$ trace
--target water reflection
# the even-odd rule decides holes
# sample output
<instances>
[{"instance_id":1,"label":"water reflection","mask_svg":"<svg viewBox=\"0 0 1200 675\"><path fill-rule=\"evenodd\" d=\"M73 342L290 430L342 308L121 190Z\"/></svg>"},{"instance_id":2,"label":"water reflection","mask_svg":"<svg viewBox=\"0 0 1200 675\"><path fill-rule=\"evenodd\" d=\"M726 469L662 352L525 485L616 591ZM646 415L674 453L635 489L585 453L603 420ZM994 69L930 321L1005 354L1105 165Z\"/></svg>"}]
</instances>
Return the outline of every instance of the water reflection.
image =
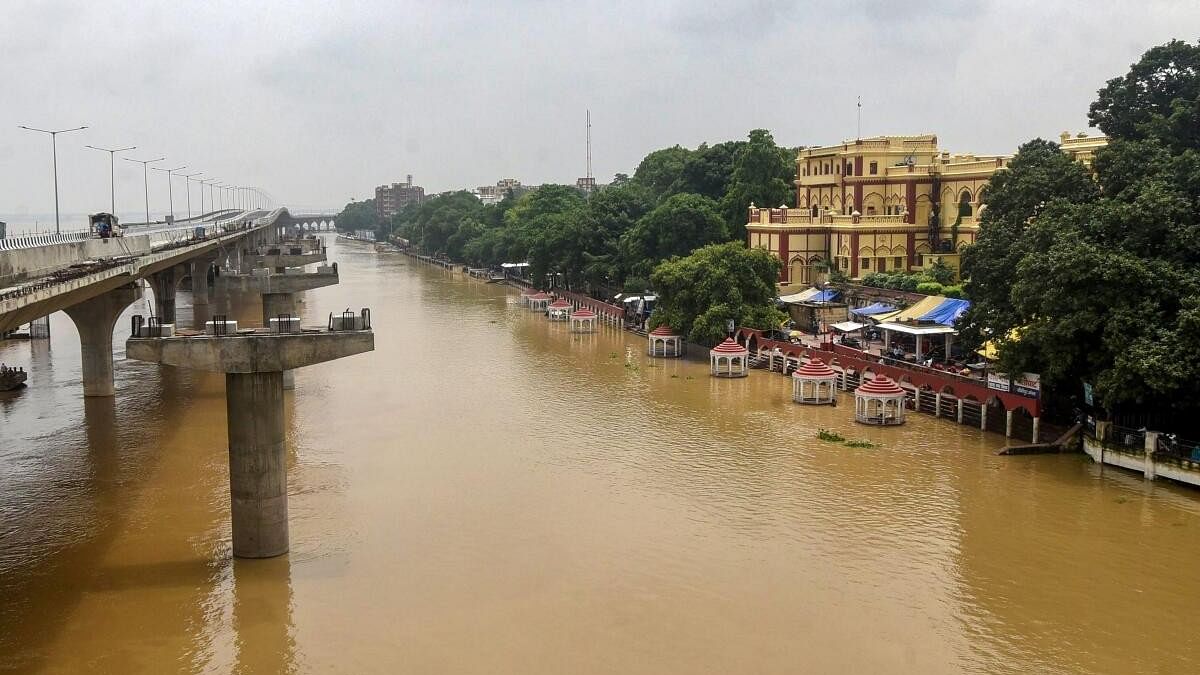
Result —
<instances>
[{"instance_id":1,"label":"water reflection","mask_svg":"<svg viewBox=\"0 0 1200 675\"><path fill-rule=\"evenodd\" d=\"M232 631L235 636L235 663L234 672L247 674L296 672L297 668L293 620L290 558L286 555L278 558L262 560L237 560L232 563L233 575Z\"/></svg>"}]
</instances>

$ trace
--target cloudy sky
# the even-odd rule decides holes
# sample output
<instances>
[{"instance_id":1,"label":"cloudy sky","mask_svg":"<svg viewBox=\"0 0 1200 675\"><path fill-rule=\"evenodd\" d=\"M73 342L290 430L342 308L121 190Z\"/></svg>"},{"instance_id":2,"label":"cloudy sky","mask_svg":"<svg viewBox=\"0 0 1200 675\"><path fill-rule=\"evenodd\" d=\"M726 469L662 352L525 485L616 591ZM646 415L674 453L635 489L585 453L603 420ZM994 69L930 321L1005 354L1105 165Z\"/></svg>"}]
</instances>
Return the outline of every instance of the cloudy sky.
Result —
<instances>
[{"instance_id":1,"label":"cloudy sky","mask_svg":"<svg viewBox=\"0 0 1200 675\"><path fill-rule=\"evenodd\" d=\"M231 182L258 185L287 205L335 209L409 173L430 191L470 187L512 176L527 183L570 182L585 172L584 111L592 111L594 172L602 180L633 169L648 149L744 137L749 128L770 128L778 142L793 145L832 143L855 135L855 96L863 96L863 134L936 132L945 150L1008 153L1022 140L1085 128L1087 106L1106 79L1121 74L1149 47L1175 37L1195 41L1200 34L1200 4L1191 0L1124 2L853 0L841 3L773 0L709 2L539 2L208 0L204 2L6 0L1 26L0 221L24 222L53 213L49 139L17 127L63 128L86 124L88 131L59 137L59 174L63 213L84 213L108 207L108 155L82 146L138 145L133 157L158 158ZM118 161L118 211L131 216L142 209L141 165ZM151 211L160 214L167 206L166 176L150 173ZM177 181L176 211L184 210L183 181Z\"/></svg>"}]
</instances>

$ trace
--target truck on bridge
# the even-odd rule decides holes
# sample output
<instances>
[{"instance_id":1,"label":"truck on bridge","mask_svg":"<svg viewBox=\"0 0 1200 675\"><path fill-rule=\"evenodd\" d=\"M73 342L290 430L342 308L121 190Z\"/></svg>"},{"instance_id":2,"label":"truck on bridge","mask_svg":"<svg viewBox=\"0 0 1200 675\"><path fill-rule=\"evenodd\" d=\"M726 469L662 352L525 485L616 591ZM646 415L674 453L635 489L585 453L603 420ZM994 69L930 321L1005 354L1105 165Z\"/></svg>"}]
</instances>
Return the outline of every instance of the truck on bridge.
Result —
<instances>
[{"instance_id":1,"label":"truck on bridge","mask_svg":"<svg viewBox=\"0 0 1200 675\"><path fill-rule=\"evenodd\" d=\"M113 237L122 237L123 233L116 215L102 212L89 215L89 223L91 236L106 239Z\"/></svg>"}]
</instances>

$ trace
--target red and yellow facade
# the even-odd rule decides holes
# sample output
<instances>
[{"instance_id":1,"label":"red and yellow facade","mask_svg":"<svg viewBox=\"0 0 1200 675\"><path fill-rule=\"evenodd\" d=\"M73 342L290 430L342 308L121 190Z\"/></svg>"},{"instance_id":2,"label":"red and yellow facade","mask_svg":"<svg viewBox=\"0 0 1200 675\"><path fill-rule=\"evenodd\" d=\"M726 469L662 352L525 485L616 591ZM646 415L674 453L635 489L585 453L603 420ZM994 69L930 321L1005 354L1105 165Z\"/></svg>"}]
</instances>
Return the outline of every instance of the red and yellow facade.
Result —
<instances>
[{"instance_id":1,"label":"red and yellow facade","mask_svg":"<svg viewBox=\"0 0 1200 675\"><path fill-rule=\"evenodd\" d=\"M838 269L852 279L874 272L916 271L940 258L957 269L959 252L975 241L985 188L992 175L1006 166L1011 156L991 155L953 155L938 149L936 135L915 136L885 136L847 141L839 145L801 149L797 157L796 208L761 208L750 206L747 226L748 246L766 248L785 262L780 281L786 284L812 284L823 280L828 269ZM1063 150L1086 162L1106 140L1101 137L1063 136Z\"/></svg>"}]
</instances>

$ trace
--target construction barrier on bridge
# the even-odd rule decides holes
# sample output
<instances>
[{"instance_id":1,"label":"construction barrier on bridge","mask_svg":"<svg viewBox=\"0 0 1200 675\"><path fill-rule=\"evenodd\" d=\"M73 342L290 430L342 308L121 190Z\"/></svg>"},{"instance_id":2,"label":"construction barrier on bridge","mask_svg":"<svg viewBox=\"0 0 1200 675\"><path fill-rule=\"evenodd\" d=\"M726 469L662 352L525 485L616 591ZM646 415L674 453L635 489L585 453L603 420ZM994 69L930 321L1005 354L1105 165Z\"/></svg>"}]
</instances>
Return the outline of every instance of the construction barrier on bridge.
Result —
<instances>
[{"instance_id":1,"label":"construction barrier on bridge","mask_svg":"<svg viewBox=\"0 0 1200 675\"><path fill-rule=\"evenodd\" d=\"M89 237L89 232L76 232L72 233L31 235L0 239L0 251L7 250L13 250L38 247L84 240Z\"/></svg>"}]
</instances>

